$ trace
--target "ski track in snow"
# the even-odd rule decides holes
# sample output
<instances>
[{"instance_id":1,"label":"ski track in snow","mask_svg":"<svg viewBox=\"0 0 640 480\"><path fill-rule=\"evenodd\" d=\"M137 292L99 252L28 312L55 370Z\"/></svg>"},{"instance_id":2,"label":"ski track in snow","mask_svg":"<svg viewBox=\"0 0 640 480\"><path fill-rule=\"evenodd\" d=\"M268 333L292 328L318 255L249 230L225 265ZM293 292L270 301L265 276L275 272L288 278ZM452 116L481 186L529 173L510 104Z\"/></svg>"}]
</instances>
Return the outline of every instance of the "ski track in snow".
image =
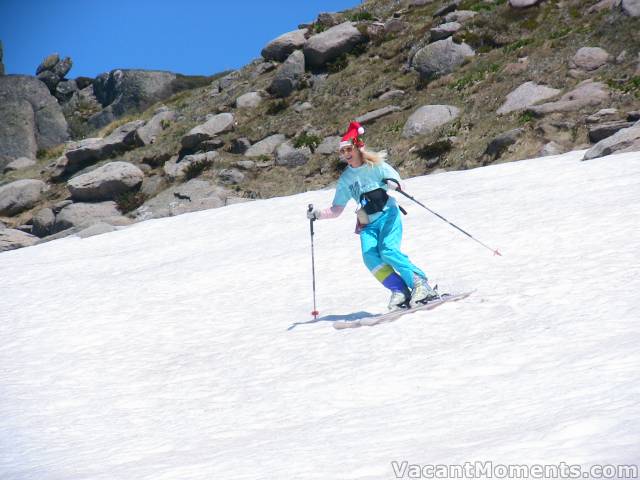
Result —
<instances>
[{"instance_id":1,"label":"ski track in snow","mask_svg":"<svg viewBox=\"0 0 640 480\"><path fill-rule=\"evenodd\" d=\"M443 289L478 289L469 299L408 316L391 324L336 332L326 320L307 324L312 309L309 225L305 217L307 203L329 206L334 191L325 190L150 221L88 239L71 238L0 254L0 474L2 480L319 479L394 479L391 461L425 464L453 464L477 460L508 464L632 464L640 461L640 228L640 157L636 152L580 163L583 151L562 155L409 179L405 189L431 208L504 254L499 258L401 196L398 201L407 208L403 249ZM370 275L360 259L358 236L352 234L355 218L349 207L339 219L315 223L315 247L319 310L324 318L382 312L389 295Z\"/></svg>"}]
</instances>

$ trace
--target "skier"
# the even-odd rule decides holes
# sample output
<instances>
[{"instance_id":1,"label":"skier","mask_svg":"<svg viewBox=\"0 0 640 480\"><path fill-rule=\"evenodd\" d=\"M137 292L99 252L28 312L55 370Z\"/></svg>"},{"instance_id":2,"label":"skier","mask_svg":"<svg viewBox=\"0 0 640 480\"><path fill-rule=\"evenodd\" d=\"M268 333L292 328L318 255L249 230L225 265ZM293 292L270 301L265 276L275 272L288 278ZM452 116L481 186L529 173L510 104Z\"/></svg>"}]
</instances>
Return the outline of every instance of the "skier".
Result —
<instances>
[{"instance_id":1,"label":"skier","mask_svg":"<svg viewBox=\"0 0 640 480\"><path fill-rule=\"evenodd\" d=\"M437 292L429 286L426 276L422 270L413 264L407 256L400 251L402 235L402 227L400 211L395 199L387 194L388 188L395 189L400 185L400 177L397 171L386 162L386 152L375 153L367 150L361 136L365 131L358 122L351 122L339 145L339 155L348 165L339 178L332 206L326 209L311 208L306 215L311 220L337 218L343 211L351 197L358 203L356 232L360 235L363 260L369 270L391 293L388 309L393 310L415 306L438 297Z\"/></svg>"}]
</instances>

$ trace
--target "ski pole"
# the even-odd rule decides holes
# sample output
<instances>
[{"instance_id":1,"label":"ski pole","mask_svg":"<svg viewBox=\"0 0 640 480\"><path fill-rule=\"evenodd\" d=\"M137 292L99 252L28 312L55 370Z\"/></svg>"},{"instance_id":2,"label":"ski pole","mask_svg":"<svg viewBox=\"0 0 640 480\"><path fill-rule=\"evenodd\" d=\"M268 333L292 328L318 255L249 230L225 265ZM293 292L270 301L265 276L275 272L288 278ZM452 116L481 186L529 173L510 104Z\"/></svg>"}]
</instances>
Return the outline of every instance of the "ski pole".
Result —
<instances>
[{"instance_id":1,"label":"ski pole","mask_svg":"<svg viewBox=\"0 0 640 480\"><path fill-rule=\"evenodd\" d=\"M311 313L315 320L319 314L316 307L316 290L315 269L314 246L314 230L313 225L314 219L309 219L310 223L311 248L312 262L312 274L313 296L313 310ZM308 212L313 212L313 205L309 203L308 208Z\"/></svg>"},{"instance_id":2,"label":"ski pole","mask_svg":"<svg viewBox=\"0 0 640 480\"><path fill-rule=\"evenodd\" d=\"M390 178L383 179L385 183L389 181L394 182L397 186L396 190L403 195L419 205L442 220L444 221L484 247L492 251L494 255L503 256L497 249L493 249L484 243L479 240L475 238L470 234L461 228L451 222L436 212L430 209L422 203L410 195L404 192L401 188L400 183L396 179Z\"/></svg>"}]
</instances>

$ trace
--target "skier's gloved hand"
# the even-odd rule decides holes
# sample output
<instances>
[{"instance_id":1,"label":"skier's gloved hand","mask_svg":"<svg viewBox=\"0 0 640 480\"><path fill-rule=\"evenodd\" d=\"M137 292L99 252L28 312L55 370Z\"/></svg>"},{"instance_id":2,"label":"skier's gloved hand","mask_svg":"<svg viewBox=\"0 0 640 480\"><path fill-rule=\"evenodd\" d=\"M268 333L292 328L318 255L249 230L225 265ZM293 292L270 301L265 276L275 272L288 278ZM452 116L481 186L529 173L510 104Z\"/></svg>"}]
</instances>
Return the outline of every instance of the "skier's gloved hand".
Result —
<instances>
[{"instance_id":1,"label":"skier's gloved hand","mask_svg":"<svg viewBox=\"0 0 640 480\"><path fill-rule=\"evenodd\" d=\"M307 211L307 218L310 220L318 220L320 215L320 209L316 207L313 207L313 208Z\"/></svg>"},{"instance_id":2,"label":"skier's gloved hand","mask_svg":"<svg viewBox=\"0 0 640 480\"><path fill-rule=\"evenodd\" d=\"M392 190L402 190L401 185L400 187L400 182L395 179L388 178L384 180L388 188Z\"/></svg>"}]
</instances>

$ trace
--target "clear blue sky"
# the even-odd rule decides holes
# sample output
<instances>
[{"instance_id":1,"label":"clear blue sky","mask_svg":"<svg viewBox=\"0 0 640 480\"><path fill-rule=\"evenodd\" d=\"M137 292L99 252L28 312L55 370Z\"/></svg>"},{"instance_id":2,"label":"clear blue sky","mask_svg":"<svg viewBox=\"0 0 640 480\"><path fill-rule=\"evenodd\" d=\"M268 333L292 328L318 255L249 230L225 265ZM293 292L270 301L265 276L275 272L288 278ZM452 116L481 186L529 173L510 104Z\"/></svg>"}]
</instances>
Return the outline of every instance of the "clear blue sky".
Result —
<instances>
[{"instance_id":1,"label":"clear blue sky","mask_svg":"<svg viewBox=\"0 0 640 480\"><path fill-rule=\"evenodd\" d=\"M87 76L94 77L98 74L116 68L134 68L167 70L179 73L208 75L224 70L237 68L258 57L263 46L278 35L297 28L298 24L312 21L321 12L339 11L359 5L361 0L234 0L228 1L178 0L0 0L0 38L4 46L4 60L6 73L34 74L43 57L55 52L72 58L74 65L67 77Z\"/></svg>"}]
</instances>

